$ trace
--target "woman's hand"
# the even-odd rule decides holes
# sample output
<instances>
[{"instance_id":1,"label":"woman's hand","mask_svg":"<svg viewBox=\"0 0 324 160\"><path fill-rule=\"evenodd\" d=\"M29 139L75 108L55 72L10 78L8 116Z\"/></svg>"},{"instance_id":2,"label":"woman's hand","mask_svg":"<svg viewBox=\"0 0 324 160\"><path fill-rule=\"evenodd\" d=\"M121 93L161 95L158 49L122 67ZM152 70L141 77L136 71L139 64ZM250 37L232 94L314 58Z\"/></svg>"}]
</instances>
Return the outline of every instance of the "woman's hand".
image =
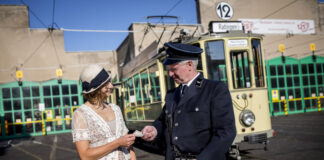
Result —
<instances>
[{"instance_id":1,"label":"woman's hand","mask_svg":"<svg viewBox=\"0 0 324 160\"><path fill-rule=\"evenodd\" d=\"M135 135L133 134L127 134L123 136L118 139L120 146L127 147L129 147L134 143L135 139Z\"/></svg>"}]
</instances>

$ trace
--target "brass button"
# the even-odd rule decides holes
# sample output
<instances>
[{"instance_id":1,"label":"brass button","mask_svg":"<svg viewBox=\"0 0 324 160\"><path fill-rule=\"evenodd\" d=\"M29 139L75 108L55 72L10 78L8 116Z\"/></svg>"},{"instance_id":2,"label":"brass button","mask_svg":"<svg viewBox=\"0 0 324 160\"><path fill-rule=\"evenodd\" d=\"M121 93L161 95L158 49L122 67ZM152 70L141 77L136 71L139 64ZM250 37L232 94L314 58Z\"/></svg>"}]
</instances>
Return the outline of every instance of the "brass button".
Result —
<instances>
[{"instance_id":1,"label":"brass button","mask_svg":"<svg viewBox=\"0 0 324 160\"><path fill-rule=\"evenodd\" d=\"M174 124L175 128L176 127L180 125L177 123Z\"/></svg>"},{"instance_id":2,"label":"brass button","mask_svg":"<svg viewBox=\"0 0 324 160\"><path fill-rule=\"evenodd\" d=\"M174 140L178 140L178 137L176 136L175 135Z\"/></svg>"},{"instance_id":3,"label":"brass button","mask_svg":"<svg viewBox=\"0 0 324 160\"><path fill-rule=\"evenodd\" d=\"M180 114L181 112L181 110L178 110L177 113Z\"/></svg>"}]
</instances>

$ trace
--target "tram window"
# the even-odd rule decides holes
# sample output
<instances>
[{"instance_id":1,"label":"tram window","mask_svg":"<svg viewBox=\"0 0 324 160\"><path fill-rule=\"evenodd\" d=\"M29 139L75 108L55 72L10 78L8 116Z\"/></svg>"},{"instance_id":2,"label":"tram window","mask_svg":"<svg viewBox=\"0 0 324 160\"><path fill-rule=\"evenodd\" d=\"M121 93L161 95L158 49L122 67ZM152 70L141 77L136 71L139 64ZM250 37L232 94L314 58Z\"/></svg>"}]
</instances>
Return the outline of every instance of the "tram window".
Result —
<instances>
[{"instance_id":1,"label":"tram window","mask_svg":"<svg viewBox=\"0 0 324 160\"><path fill-rule=\"evenodd\" d=\"M2 88L2 92L3 96L2 94L3 98L10 98L11 97L10 94L10 88Z\"/></svg>"},{"instance_id":2,"label":"tram window","mask_svg":"<svg viewBox=\"0 0 324 160\"><path fill-rule=\"evenodd\" d=\"M140 78L138 73L134 78L135 85L134 87L136 92L135 96L136 94L136 99L137 105L141 105L142 103L141 87L140 82Z\"/></svg>"},{"instance_id":3,"label":"tram window","mask_svg":"<svg viewBox=\"0 0 324 160\"><path fill-rule=\"evenodd\" d=\"M124 94L123 92L124 98L124 102L126 106L128 105L129 101L129 91L128 93L129 89L128 85L126 82L123 87L124 89Z\"/></svg>"},{"instance_id":4,"label":"tram window","mask_svg":"<svg viewBox=\"0 0 324 160\"><path fill-rule=\"evenodd\" d=\"M251 76L249 70L250 70L248 60L248 53L245 51L232 51L230 52L231 58L231 68L233 79L233 84L234 88L250 88L251 86ZM247 68L249 69L246 69Z\"/></svg>"},{"instance_id":5,"label":"tram window","mask_svg":"<svg viewBox=\"0 0 324 160\"><path fill-rule=\"evenodd\" d=\"M264 87L264 78L263 65L263 61L261 49L261 44L259 39L252 39L252 51L254 71L255 77L255 81L256 87Z\"/></svg>"},{"instance_id":6,"label":"tram window","mask_svg":"<svg viewBox=\"0 0 324 160\"><path fill-rule=\"evenodd\" d=\"M136 99L134 89L133 83L133 79L131 78L130 78L127 83L128 84L129 96L129 102L133 105L135 105L135 101Z\"/></svg>"},{"instance_id":7,"label":"tram window","mask_svg":"<svg viewBox=\"0 0 324 160\"><path fill-rule=\"evenodd\" d=\"M203 69L202 68L201 55L200 55L198 59L197 71L201 73L202 74L203 74L202 71ZM191 45L196 46L201 48L200 44L198 43L196 43Z\"/></svg>"},{"instance_id":8,"label":"tram window","mask_svg":"<svg viewBox=\"0 0 324 160\"><path fill-rule=\"evenodd\" d=\"M151 87L149 85L147 70L146 70L142 72L141 73L141 82L142 86L141 88L143 95L143 99L145 104L150 102L150 91Z\"/></svg>"},{"instance_id":9,"label":"tram window","mask_svg":"<svg viewBox=\"0 0 324 160\"><path fill-rule=\"evenodd\" d=\"M216 80L221 81L225 83L227 83L226 68L225 61L224 42L225 41L219 40L215 41L209 41L205 43L205 50L207 62L208 73L208 77L213 80Z\"/></svg>"},{"instance_id":10,"label":"tram window","mask_svg":"<svg viewBox=\"0 0 324 160\"><path fill-rule=\"evenodd\" d=\"M164 76L165 79L167 92L168 91L174 89L176 87L175 84L175 80L174 82L173 78L170 77L168 72L168 68L165 66L163 66L164 73L160 73Z\"/></svg>"},{"instance_id":11,"label":"tram window","mask_svg":"<svg viewBox=\"0 0 324 160\"><path fill-rule=\"evenodd\" d=\"M151 86L150 95L152 96L153 100L153 102L160 101L161 101L161 94L160 87L159 76L163 74L162 72L160 73L159 74L158 68L156 64L153 65L149 67L150 81Z\"/></svg>"}]
</instances>

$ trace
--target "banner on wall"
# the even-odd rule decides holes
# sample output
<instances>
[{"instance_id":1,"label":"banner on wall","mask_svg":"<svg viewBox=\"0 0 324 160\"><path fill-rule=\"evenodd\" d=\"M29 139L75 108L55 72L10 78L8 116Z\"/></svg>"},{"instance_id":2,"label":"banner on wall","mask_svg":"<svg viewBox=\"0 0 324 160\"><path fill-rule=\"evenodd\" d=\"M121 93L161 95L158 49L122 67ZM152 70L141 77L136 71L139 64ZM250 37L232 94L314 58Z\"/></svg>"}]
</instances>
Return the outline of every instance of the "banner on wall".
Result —
<instances>
[{"instance_id":1,"label":"banner on wall","mask_svg":"<svg viewBox=\"0 0 324 160\"><path fill-rule=\"evenodd\" d=\"M252 33L267 34L315 34L315 29L314 20L296 20L286 19L288 20L280 19L239 19L243 24L245 31L251 31Z\"/></svg>"}]
</instances>

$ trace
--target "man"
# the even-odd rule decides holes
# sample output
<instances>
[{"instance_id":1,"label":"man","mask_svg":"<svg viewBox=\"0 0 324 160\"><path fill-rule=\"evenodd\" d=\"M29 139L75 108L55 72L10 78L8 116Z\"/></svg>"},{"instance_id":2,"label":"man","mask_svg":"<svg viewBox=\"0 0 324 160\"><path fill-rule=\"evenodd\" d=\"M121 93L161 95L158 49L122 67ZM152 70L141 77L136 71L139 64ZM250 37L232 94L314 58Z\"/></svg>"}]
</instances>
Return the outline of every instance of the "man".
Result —
<instances>
[{"instance_id":1,"label":"man","mask_svg":"<svg viewBox=\"0 0 324 160\"><path fill-rule=\"evenodd\" d=\"M188 44L174 43L166 43L165 46L167 57L163 63L168 68L170 77L172 77L179 86L173 90L168 92L165 99L166 103L158 119L153 124L153 126L145 126L142 131L144 135L143 140L150 141L160 138L164 138L166 145L166 153L165 160L182 159L213 160L221 160L226 159L225 155L234 140L236 133L234 117L231 98L229 91L225 84L221 82L211 81L203 78L201 74L197 72L196 68L198 63L198 58L203 49Z\"/></svg>"}]
</instances>

